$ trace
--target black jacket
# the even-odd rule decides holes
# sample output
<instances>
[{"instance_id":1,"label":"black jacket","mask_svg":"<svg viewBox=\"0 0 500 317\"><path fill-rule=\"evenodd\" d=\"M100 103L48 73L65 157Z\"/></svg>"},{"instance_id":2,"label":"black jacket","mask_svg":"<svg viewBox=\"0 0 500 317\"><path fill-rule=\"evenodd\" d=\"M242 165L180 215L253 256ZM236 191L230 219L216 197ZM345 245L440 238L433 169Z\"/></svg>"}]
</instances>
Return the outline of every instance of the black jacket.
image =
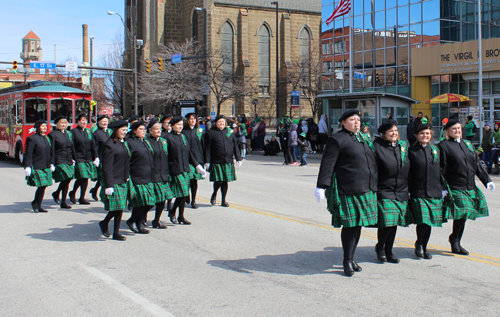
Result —
<instances>
[{"instance_id":1,"label":"black jacket","mask_svg":"<svg viewBox=\"0 0 500 317\"><path fill-rule=\"evenodd\" d=\"M416 127L414 123L415 123L415 119L407 124L407 130L406 128L407 134L407 138L410 143L410 145L414 142L415 138L414 133Z\"/></svg>"},{"instance_id":2,"label":"black jacket","mask_svg":"<svg viewBox=\"0 0 500 317\"><path fill-rule=\"evenodd\" d=\"M153 158L152 147L150 148L145 141L139 139L135 137L128 138L127 141L131 153L130 164L130 177L134 185L153 183Z\"/></svg>"},{"instance_id":3,"label":"black jacket","mask_svg":"<svg viewBox=\"0 0 500 317\"><path fill-rule=\"evenodd\" d=\"M471 190L475 189L475 177L477 174L478 177L484 185L491 181L487 173L481 164L477 154L470 151L462 139L459 143L453 139L440 141L439 145L441 158L441 165L444 177L451 190Z\"/></svg>"},{"instance_id":4,"label":"black jacket","mask_svg":"<svg viewBox=\"0 0 500 317\"><path fill-rule=\"evenodd\" d=\"M240 153L234 133L232 133L227 137L228 131L227 127L222 130L217 129L215 126L206 133L205 161L206 162L212 164L218 164L233 163L233 154L237 161L242 161Z\"/></svg>"},{"instance_id":5,"label":"black jacket","mask_svg":"<svg viewBox=\"0 0 500 317\"><path fill-rule=\"evenodd\" d=\"M26 153L24 159L24 163L25 167L32 167L32 169L42 170L43 169L49 168L52 163L52 153L47 136L43 136L39 134L35 133L27 138L26 143Z\"/></svg>"},{"instance_id":6,"label":"black jacket","mask_svg":"<svg viewBox=\"0 0 500 317\"><path fill-rule=\"evenodd\" d=\"M388 141L377 138L373 143L375 147L378 171L378 188L377 195L378 199L386 199L402 201L408 200L408 179L410 168L410 161L408 157L408 147L404 150L406 155L406 162L402 165L402 148L398 143L395 147Z\"/></svg>"},{"instance_id":7,"label":"black jacket","mask_svg":"<svg viewBox=\"0 0 500 317\"><path fill-rule=\"evenodd\" d=\"M97 152L98 152L98 156L101 157L102 155L102 149L104 145L109 138L111 134L109 132L112 130L107 129L107 132L100 128L97 128L93 133L95 143Z\"/></svg>"},{"instance_id":8,"label":"black jacket","mask_svg":"<svg viewBox=\"0 0 500 317\"><path fill-rule=\"evenodd\" d=\"M411 163L410 170L410 179L409 183L411 198L442 198L442 192L445 188L444 183L444 179L441 173L441 167L439 161L439 152L438 155L438 162L434 164L430 144L424 147L419 144L410 147L409 152L409 158Z\"/></svg>"},{"instance_id":9,"label":"black jacket","mask_svg":"<svg viewBox=\"0 0 500 317\"><path fill-rule=\"evenodd\" d=\"M62 132L59 130L55 129L49 133L49 137L51 142L52 154L52 158L55 165L59 165L64 164L73 165L73 160L77 161L76 160L76 155L74 147L74 143L69 139L68 131Z\"/></svg>"},{"instance_id":10,"label":"black jacket","mask_svg":"<svg viewBox=\"0 0 500 317\"><path fill-rule=\"evenodd\" d=\"M167 134L167 139L169 159L169 170L171 175L176 175L181 174L186 172L190 172L190 164L196 167L199 163L196 160L191 153L189 144L186 138L182 133L180 134L173 132ZM183 139L186 141L184 143Z\"/></svg>"},{"instance_id":11,"label":"black jacket","mask_svg":"<svg viewBox=\"0 0 500 317\"><path fill-rule=\"evenodd\" d=\"M83 130L78 126L71 130L73 137L74 146L76 154L76 162L78 163L91 162L95 160L98 156L96 147L95 143L93 139L93 135L90 130L86 128Z\"/></svg>"},{"instance_id":12,"label":"black jacket","mask_svg":"<svg viewBox=\"0 0 500 317\"><path fill-rule=\"evenodd\" d=\"M153 183L162 182L169 182L169 173L168 156L163 149L163 143L167 144L167 140L160 137L157 141L154 137L149 137L148 139L154 151L153 160Z\"/></svg>"},{"instance_id":13,"label":"black jacket","mask_svg":"<svg viewBox=\"0 0 500 317\"><path fill-rule=\"evenodd\" d=\"M486 152L491 151L491 147L492 148L489 142L490 137L492 132L491 128L489 131L484 130L483 137L483 139L481 143L481 146L483 150L483 152Z\"/></svg>"},{"instance_id":14,"label":"black jacket","mask_svg":"<svg viewBox=\"0 0 500 317\"><path fill-rule=\"evenodd\" d=\"M317 187L322 188L326 188L331 185L333 174L336 173L338 192L341 195L361 193L365 193L370 190L377 191L378 177L374 150L370 149L369 145L364 143L358 142L355 134L344 129L342 129L328 138L321 162L317 183Z\"/></svg>"},{"instance_id":15,"label":"black jacket","mask_svg":"<svg viewBox=\"0 0 500 317\"><path fill-rule=\"evenodd\" d=\"M162 138L167 139L167 138L170 133L171 132L169 132L166 130L162 128L161 136Z\"/></svg>"},{"instance_id":16,"label":"black jacket","mask_svg":"<svg viewBox=\"0 0 500 317\"><path fill-rule=\"evenodd\" d=\"M193 128L184 128L182 132L186 137L187 140L190 147L191 152L196 161L200 164L205 164L205 133L203 128ZM196 135L201 132L201 136L200 138Z\"/></svg>"},{"instance_id":17,"label":"black jacket","mask_svg":"<svg viewBox=\"0 0 500 317\"><path fill-rule=\"evenodd\" d=\"M120 185L124 183L128 180L130 172L130 155L124 142L118 141L116 142L112 139L108 139L102 149L102 166L105 188L110 188L116 185Z\"/></svg>"}]
</instances>

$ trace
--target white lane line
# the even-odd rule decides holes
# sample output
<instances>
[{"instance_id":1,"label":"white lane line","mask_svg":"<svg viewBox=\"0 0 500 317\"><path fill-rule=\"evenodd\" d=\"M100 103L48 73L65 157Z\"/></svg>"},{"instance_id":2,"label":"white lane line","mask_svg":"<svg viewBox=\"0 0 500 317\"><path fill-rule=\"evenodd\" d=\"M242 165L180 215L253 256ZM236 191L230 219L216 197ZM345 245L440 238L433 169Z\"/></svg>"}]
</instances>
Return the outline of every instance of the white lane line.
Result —
<instances>
[{"instance_id":1,"label":"white lane line","mask_svg":"<svg viewBox=\"0 0 500 317\"><path fill-rule=\"evenodd\" d=\"M174 315L166 311L161 307L145 298L114 279L108 275L96 268L83 265L81 265L86 271L98 278L106 284L110 286L142 307L148 311L155 316L166 317L175 317Z\"/></svg>"}]
</instances>

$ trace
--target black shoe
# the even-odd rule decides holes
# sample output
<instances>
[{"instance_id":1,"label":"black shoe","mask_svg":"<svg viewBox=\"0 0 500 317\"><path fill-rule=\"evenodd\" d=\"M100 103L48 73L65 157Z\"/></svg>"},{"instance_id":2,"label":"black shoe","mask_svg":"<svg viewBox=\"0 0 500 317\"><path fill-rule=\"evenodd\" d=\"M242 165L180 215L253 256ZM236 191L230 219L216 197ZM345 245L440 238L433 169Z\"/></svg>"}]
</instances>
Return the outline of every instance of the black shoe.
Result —
<instances>
[{"instance_id":1,"label":"black shoe","mask_svg":"<svg viewBox=\"0 0 500 317\"><path fill-rule=\"evenodd\" d=\"M142 227L139 227L138 229L138 233L145 234L149 234L150 232L150 231Z\"/></svg>"},{"instance_id":2,"label":"black shoe","mask_svg":"<svg viewBox=\"0 0 500 317\"><path fill-rule=\"evenodd\" d=\"M222 203L221 201L221 206L225 207L229 207L230 206L227 202L223 201Z\"/></svg>"},{"instance_id":3,"label":"black shoe","mask_svg":"<svg viewBox=\"0 0 500 317\"><path fill-rule=\"evenodd\" d=\"M381 250L378 245L378 242L375 247L375 251L377 256L377 259L382 263L387 261L387 256L386 258L385 250L383 249Z\"/></svg>"},{"instance_id":4,"label":"black shoe","mask_svg":"<svg viewBox=\"0 0 500 317\"><path fill-rule=\"evenodd\" d=\"M184 218L178 218L177 220L179 223L180 224L190 225L192 223L190 222Z\"/></svg>"},{"instance_id":5,"label":"black shoe","mask_svg":"<svg viewBox=\"0 0 500 317\"><path fill-rule=\"evenodd\" d=\"M46 213L49 211L40 207L38 210L40 213Z\"/></svg>"},{"instance_id":6,"label":"black shoe","mask_svg":"<svg viewBox=\"0 0 500 317\"><path fill-rule=\"evenodd\" d=\"M351 261L345 261L343 262L344 274L349 277L354 275L354 271L353 262Z\"/></svg>"},{"instance_id":7,"label":"black shoe","mask_svg":"<svg viewBox=\"0 0 500 317\"><path fill-rule=\"evenodd\" d=\"M163 225L161 221L157 221L153 220L152 225L153 228L163 229L167 229L167 226Z\"/></svg>"},{"instance_id":8,"label":"black shoe","mask_svg":"<svg viewBox=\"0 0 500 317\"><path fill-rule=\"evenodd\" d=\"M100 221L99 224L99 226L103 235L108 238L110 237L110 234L108 228L108 224L104 223L104 221Z\"/></svg>"},{"instance_id":9,"label":"black shoe","mask_svg":"<svg viewBox=\"0 0 500 317\"><path fill-rule=\"evenodd\" d=\"M92 188L90 191L91 196L95 201L99 201L98 197L97 196L97 192L95 188Z\"/></svg>"},{"instance_id":10,"label":"black shoe","mask_svg":"<svg viewBox=\"0 0 500 317\"><path fill-rule=\"evenodd\" d=\"M216 195L212 195L211 198L210 202L211 202L212 205L216 205Z\"/></svg>"},{"instance_id":11,"label":"black shoe","mask_svg":"<svg viewBox=\"0 0 500 317\"><path fill-rule=\"evenodd\" d=\"M31 204L32 208L35 213L38 213L39 212L39 208L37 203L34 201L32 201Z\"/></svg>"},{"instance_id":12,"label":"black shoe","mask_svg":"<svg viewBox=\"0 0 500 317\"><path fill-rule=\"evenodd\" d=\"M83 197L83 199L79 199L79 204L82 205L90 205L90 202L86 201Z\"/></svg>"},{"instance_id":13,"label":"black shoe","mask_svg":"<svg viewBox=\"0 0 500 317\"><path fill-rule=\"evenodd\" d=\"M129 220L127 220L126 223L130 230L135 233L138 233L138 230L135 228L134 223Z\"/></svg>"},{"instance_id":14,"label":"black shoe","mask_svg":"<svg viewBox=\"0 0 500 317\"><path fill-rule=\"evenodd\" d=\"M57 192L53 192L52 195L53 198L56 204L60 204L60 201L59 196Z\"/></svg>"},{"instance_id":15,"label":"black shoe","mask_svg":"<svg viewBox=\"0 0 500 317\"><path fill-rule=\"evenodd\" d=\"M358 262L352 261L353 270L356 272L361 272L362 270L362 268L356 263Z\"/></svg>"},{"instance_id":16,"label":"black shoe","mask_svg":"<svg viewBox=\"0 0 500 317\"><path fill-rule=\"evenodd\" d=\"M390 255L385 256L387 257L387 261L391 263L396 263L394 264L400 263L400 260L392 254ZM424 255L425 257L425 252Z\"/></svg>"},{"instance_id":17,"label":"black shoe","mask_svg":"<svg viewBox=\"0 0 500 317\"><path fill-rule=\"evenodd\" d=\"M75 193L74 191L70 191L69 194L70 201L74 204L76 204L76 200Z\"/></svg>"},{"instance_id":18,"label":"black shoe","mask_svg":"<svg viewBox=\"0 0 500 317\"><path fill-rule=\"evenodd\" d=\"M113 240L125 241L126 239L126 237L119 234L114 234L113 236Z\"/></svg>"},{"instance_id":19,"label":"black shoe","mask_svg":"<svg viewBox=\"0 0 500 317\"><path fill-rule=\"evenodd\" d=\"M179 224L175 216L169 216L169 218L171 222L171 223L175 224Z\"/></svg>"},{"instance_id":20,"label":"black shoe","mask_svg":"<svg viewBox=\"0 0 500 317\"><path fill-rule=\"evenodd\" d=\"M430 254L426 249L424 252L423 258L426 259L432 259L432 255L430 255Z\"/></svg>"},{"instance_id":21,"label":"black shoe","mask_svg":"<svg viewBox=\"0 0 500 317\"><path fill-rule=\"evenodd\" d=\"M71 206L67 204L61 204L60 207L62 209L72 209L72 206Z\"/></svg>"},{"instance_id":22,"label":"black shoe","mask_svg":"<svg viewBox=\"0 0 500 317\"><path fill-rule=\"evenodd\" d=\"M417 244L417 241L415 244L415 253L416 257L421 258L424 256L424 252L423 247L421 244Z\"/></svg>"},{"instance_id":23,"label":"black shoe","mask_svg":"<svg viewBox=\"0 0 500 317\"><path fill-rule=\"evenodd\" d=\"M193 201L191 205L193 209L198 209L198 205L194 202Z\"/></svg>"},{"instance_id":24,"label":"black shoe","mask_svg":"<svg viewBox=\"0 0 500 317\"><path fill-rule=\"evenodd\" d=\"M451 252L457 254L465 255L469 255L469 252L463 248L460 244L459 240L457 239L452 238L452 237L450 234L449 240L451 247Z\"/></svg>"}]
</instances>

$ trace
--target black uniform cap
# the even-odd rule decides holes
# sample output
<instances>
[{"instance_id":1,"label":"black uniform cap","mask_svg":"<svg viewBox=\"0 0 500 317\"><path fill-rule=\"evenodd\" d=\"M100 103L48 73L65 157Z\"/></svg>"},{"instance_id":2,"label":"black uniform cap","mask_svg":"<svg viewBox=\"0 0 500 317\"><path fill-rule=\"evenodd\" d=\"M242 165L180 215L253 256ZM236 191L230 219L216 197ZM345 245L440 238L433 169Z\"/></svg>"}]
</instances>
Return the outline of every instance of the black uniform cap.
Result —
<instances>
[{"instance_id":1,"label":"black uniform cap","mask_svg":"<svg viewBox=\"0 0 500 317\"><path fill-rule=\"evenodd\" d=\"M150 121L147 127L148 130L153 127L157 122L158 124L158 119L155 118L151 120Z\"/></svg>"},{"instance_id":2,"label":"black uniform cap","mask_svg":"<svg viewBox=\"0 0 500 317\"><path fill-rule=\"evenodd\" d=\"M57 124L59 120L60 121L62 119L66 119L66 117L61 115L62 116L59 116L54 119L54 123Z\"/></svg>"},{"instance_id":3,"label":"black uniform cap","mask_svg":"<svg viewBox=\"0 0 500 317\"><path fill-rule=\"evenodd\" d=\"M84 113L80 113L77 117L76 120L78 121L83 117L87 118L85 117L88 115Z\"/></svg>"},{"instance_id":4,"label":"black uniform cap","mask_svg":"<svg viewBox=\"0 0 500 317\"><path fill-rule=\"evenodd\" d=\"M135 115L132 115L128 120L129 123L133 122L131 121L139 120L139 117Z\"/></svg>"},{"instance_id":5,"label":"black uniform cap","mask_svg":"<svg viewBox=\"0 0 500 317\"><path fill-rule=\"evenodd\" d=\"M348 110L339 118L339 122L341 122L347 119L352 116L357 115L357 116L361 116L361 112L359 110L355 109L350 109L352 110Z\"/></svg>"},{"instance_id":6,"label":"black uniform cap","mask_svg":"<svg viewBox=\"0 0 500 317\"><path fill-rule=\"evenodd\" d=\"M138 121L137 121L133 123L132 124L130 128L132 129L130 130L135 130L139 128L141 126L146 126L146 123L144 121L140 120Z\"/></svg>"},{"instance_id":7,"label":"black uniform cap","mask_svg":"<svg viewBox=\"0 0 500 317\"><path fill-rule=\"evenodd\" d=\"M216 117L214 121L215 122L216 122L221 119L225 119L225 116L223 115L220 115L216 116Z\"/></svg>"},{"instance_id":8,"label":"black uniform cap","mask_svg":"<svg viewBox=\"0 0 500 317\"><path fill-rule=\"evenodd\" d=\"M421 131L426 129L430 129L432 128L432 124L428 123L423 123L425 124L419 124L414 132L416 134L417 134Z\"/></svg>"},{"instance_id":9,"label":"black uniform cap","mask_svg":"<svg viewBox=\"0 0 500 317\"><path fill-rule=\"evenodd\" d=\"M194 116L196 120L198 117L196 114L197 113L191 112L193 113L189 113L185 115L186 120L187 119L191 116Z\"/></svg>"},{"instance_id":10,"label":"black uniform cap","mask_svg":"<svg viewBox=\"0 0 500 317\"><path fill-rule=\"evenodd\" d=\"M43 124L47 124L47 121L42 119L41 119L37 121L36 121L34 125L34 128L37 129Z\"/></svg>"},{"instance_id":11,"label":"black uniform cap","mask_svg":"<svg viewBox=\"0 0 500 317\"><path fill-rule=\"evenodd\" d=\"M128 125L128 122L125 120L122 119L118 120L109 125L109 128L114 129L118 129L120 128Z\"/></svg>"},{"instance_id":12,"label":"black uniform cap","mask_svg":"<svg viewBox=\"0 0 500 317\"><path fill-rule=\"evenodd\" d=\"M170 114L166 114L168 115L163 116L160 121L160 123L164 123L162 122L166 119L168 119L172 118L172 115Z\"/></svg>"},{"instance_id":13,"label":"black uniform cap","mask_svg":"<svg viewBox=\"0 0 500 317\"><path fill-rule=\"evenodd\" d=\"M181 116L176 116L172 118L170 122L170 125L173 125L181 121L183 121L184 118Z\"/></svg>"},{"instance_id":14,"label":"black uniform cap","mask_svg":"<svg viewBox=\"0 0 500 317\"><path fill-rule=\"evenodd\" d=\"M451 118L453 119L449 119L446 125L445 125L443 129L446 130L452 126L458 123L460 123L460 122L458 118Z\"/></svg>"},{"instance_id":15,"label":"black uniform cap","mask_svg":"<svg viewBox=\"0 0 500 317\"><path fill-rule=\"evenodd\" d=\"M384 133L388 130L395 126L397 126L397 121L393 120L394 119L390 119L388 120L379 126L378 131L378 132L383 134Z\"/></svg>"},{"instance_id":16,"label":"black uniform cap","mask_svg":"<svg viewBox=\"0 0 500 317\"><path fill-rule=\"evenodd\" d=\"M108 116L106 115L101 115L97 118L97 122L98 122L103 119L108 118Z\"/></svg>"}]
</instances>

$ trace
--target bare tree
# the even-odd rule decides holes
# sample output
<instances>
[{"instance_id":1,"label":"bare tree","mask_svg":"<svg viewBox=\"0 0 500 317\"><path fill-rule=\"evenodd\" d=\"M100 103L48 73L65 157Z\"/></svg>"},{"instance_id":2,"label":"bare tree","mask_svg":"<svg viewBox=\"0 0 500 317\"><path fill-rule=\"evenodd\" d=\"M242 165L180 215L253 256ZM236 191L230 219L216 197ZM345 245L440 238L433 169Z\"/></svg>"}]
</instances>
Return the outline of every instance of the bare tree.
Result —
<instances>
[{"instance_id":1,"label":"bare tree","mask_svg":"<svg viewBox=\"0 0 500 317\"><path fill-rule=\"evenodd\" d=\"M99 75L104 78L105 100L120 109L123 114L124 96L124 73L116 71L102 71ZM122 34L117 32L112 44L101 56L99 66L109 68L117 68L119 69L123 67L123 57L124 51Z\"/></svg>"}]
</instances>

